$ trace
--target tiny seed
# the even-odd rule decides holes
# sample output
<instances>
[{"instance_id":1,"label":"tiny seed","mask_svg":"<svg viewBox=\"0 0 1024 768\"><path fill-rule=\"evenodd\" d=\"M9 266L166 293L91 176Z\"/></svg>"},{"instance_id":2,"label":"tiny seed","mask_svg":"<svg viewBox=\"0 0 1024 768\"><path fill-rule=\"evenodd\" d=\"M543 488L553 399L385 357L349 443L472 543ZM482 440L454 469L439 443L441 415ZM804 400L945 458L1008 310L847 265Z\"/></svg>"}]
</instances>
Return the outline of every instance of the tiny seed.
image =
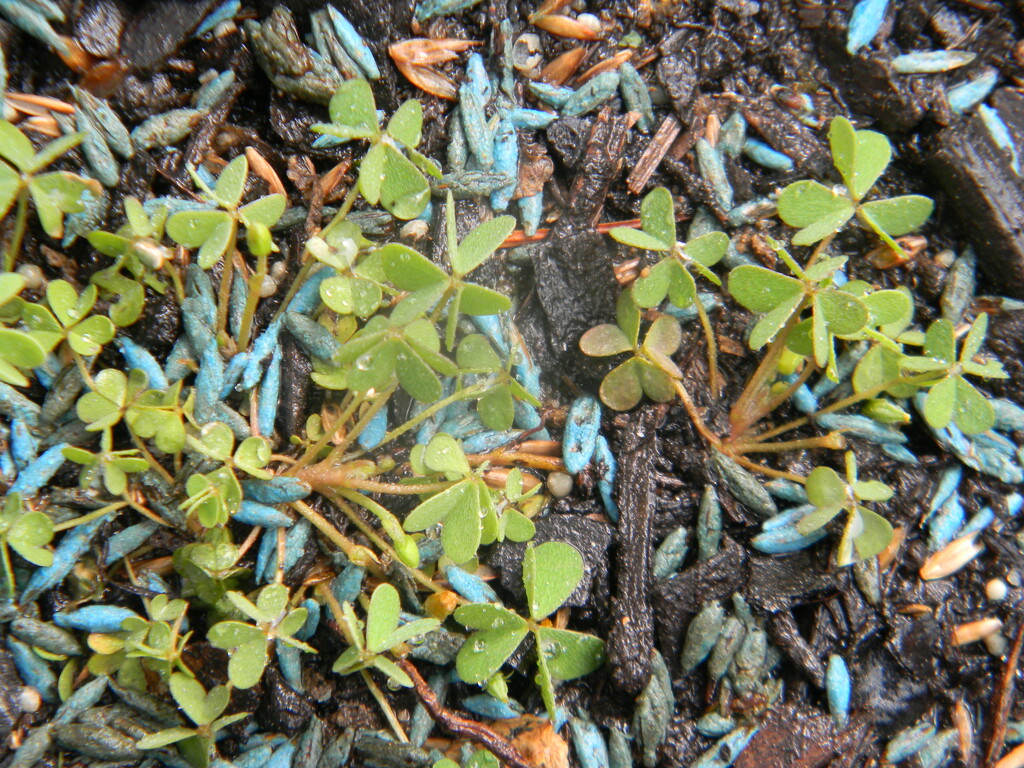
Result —
<instances>
[{"instance_id":1,"label":"tiny seed","mask_svg":"<svg viewBox=\"0 0 1024 768\"><path fill-rule=\"evenodd\" d=\"M600 35L602 31L602 24L600 20L596 15L588 13L584 13L577 16L577 21L588 28L596 34Z\"/></svg>"},{"instance_id":2,"label":"tiny seed","mask_svg":"<svg viewBox=\"0 0 1024 768\"><path fill-rule=\"evenodd\" d=\"M956 255L954 251L950 249L944 249L934 256L934 260L938 265L947 269L951 267L956 258Z\"/></svg>"},{"instance_id":3,"label":"tiny seed","mask_svg":"<svg viewBox=\"0 0 1024 768\"><path fill-rule=\"evenodd\" d=\"M39 693L35 688L28 686L24 686L19 690L17 701L18 706L24 713L32 713L37 712L41 704L41 698Z\"/></svg>"},{"instance_id":4,"label":"tiny seed","mask_svg":"<svg viewBox=\"0 0 1024 768\"><path fill-rule=\"evenodd\" d=\"M420 240L426 237L429 232L429 226L427 222L419 219L409 220L401 229L400 234L402 239L416 240Z\"/></svg>"},{"instance_id":5,"label":"tiny seed","mask_svg":"<svg viewBox=\"0 0 1024 768\"><path fill-rule=\"evenodd\" d=\"M952 644L957 646L964 645L978 641L1000 632L1003 626L1002 622L995 618L988 618L957 625L952 631Z\"/></svg>"},{"instance_id":6,"label":"tiny seed","mask_svg":"<svg viewBox=\"0 0 1024 768\"><path fill-rule=\"evenodd\" d=\"M284 260L280 260L273 263L270 268L270 276L279 282L284 278L287 273L287 265Z\"/></svg>"},{"instance_id":7,"label":"tiny seed","mask_svg":"<svg viewBox=\"0 0 1024 768\"><path fill-rule=\"evenodd\" d=\"M25 287L30 290L36 290L41 288L45 285L46 281L45 275L40 267L34 264L23 264L17 268L17 273L21 275L26 281Z\"/></svg>"},{"instance_id":8,"label":"tiny seed","mask_svg":"<svg viewBox=\"0 0 1024 768\"><path fill-rule=\"evenodd\" d=\"M278 287L277 281L272 276L268 275L263 278L259 293L261 298L266 298L274 295Z\"/></svg>"},{"instance_id":9,"label":"tiny seed","mask_svg":"<svg viewBox=\"0 0 1024 768\"><path fill-rule=\"evenodd\" d=\"M1001 657L1006 653L1008 644L1004 635L1000 633L995 633L985 637L983 641L989 653L996 658Z\"/></svg>"},{"instance_id":10,"label":"tiny seed","mask_svg":"<svg viewBox=\"0 0 1024 768\"><path fill-rule=\"evenodd\" d=\"M989 600L997 602L1004 600L1008 592L1008 586L1002 579L992 579L985 585L986 594Z\"/></svg>"},{"instance_id":11,"label":"tiny seed","mask_svg":"<svg viewBox=\"0 0 1024 768\"><path fill-rule=\"evenodd\" d=\"M560 472L552 472L548 475L547 482L547 487L551 494L556 498L562 498L570 494L573 488L573 479L570 475Z\"/></svg>"}]
</instances>

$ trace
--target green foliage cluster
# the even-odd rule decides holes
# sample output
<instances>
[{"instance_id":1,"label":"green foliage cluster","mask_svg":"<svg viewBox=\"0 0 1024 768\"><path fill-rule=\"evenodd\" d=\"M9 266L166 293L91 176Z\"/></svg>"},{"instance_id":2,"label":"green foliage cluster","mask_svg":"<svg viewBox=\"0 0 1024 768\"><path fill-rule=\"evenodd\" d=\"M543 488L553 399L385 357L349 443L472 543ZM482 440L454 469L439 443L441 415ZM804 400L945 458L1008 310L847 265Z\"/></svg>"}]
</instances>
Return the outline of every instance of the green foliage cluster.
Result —
<instances>
[{"instance_id":1,"label":"green foliage cluster","mask_svg":"<svg viewBox=\"0 0 1024 768\"><path fill-rule=\"evenodd\" d=\"M349 79L330 104L330 122L315 127L320 133L369 145L359 161L359 180L330 224L304 243L302 268L277 315L318 268L333 270L318 288L322 307L306 324L324 352L313 356L313 380L327 392L327 404L291 442L299 455L282 463L269 436L236 437L240 425L197 415L200 383L186 375L163 387L142 371L111 368L105 347L142 316L148 290L186 300L180 263L169 243L184 247L201 270L244 261L251 269L223 269L216 303L215 354L224 362L248 350L269 256L278 249L270 230L284 214L284 196L248 194L249 161L242 155L226 163L213 184L189 169L205 208L168 214L166 206L148 212L136 198L124 199L125 224L115 232L92 231L87 241L110 261L81 288L52 279L37 300L26 298L26 279L10 271L0 274L0 381L24 388L42 366L62 368L61 397L80 434L61 453L79 468L79 485L90 494L115 499L105 509L59 527L72 528L107 511L132 506L174 526L187 542L172 554L181 597L144 597L146 616L125 619L119 631L90 634L88 670L142 690L164 686L192 723L151 734L137 743L143 750L175 746L198 768L205 768L215 754L216 734L246 714L225 715L233 689L257 686L276 651L316 653L303 636L310 594L329 608L347 646L332 667L337 674L359 673L377 696L373 673L400 687L412 682L396 661L440 628L468 631L467 649L456 665L466 681L507 697L501 668L529 632L541 649L536 678L549 713L554 714L556 682L585 675L603 662L602 644L596 637L551 626L549 619L583 578L581 555L570 545L551 543L527 550L524 566L528 617L498 603L470 605L456 594L435 615L408 620L398 590L386 581L341 606L324 591L285 587L281 563L270 583L259 588L241 557L251 544L235 544L231 523L247 496L246 483L269 484L282 479L310 485L358 525L376 551L348 538L310 504L275 505L275 514L302 514L355 562L386 580L381 561L440 591L434 575L453 563L473 572L480 547L499 541L529 542L545 500L535 479L514 466L495 473L491 463L468 457L460 441L443 432L415 448L402 468L389 455L388 442L420 425L442 403L473 409L488 430L510 430L518 403L541 406L513 372L519 353L501 355L498 342L459 326L465 316L499 315L511 308L508 296L472 280L479 267L493 257L516 225L511 215L484 221L459 240L453 196L445 207L446 250L438 264L408 245L367 237L350 214L358 198L403 220L421 215L430 200L428 177L440 177L440 168L416 150L422 134L422 107L410 99L382 127L369 84ZM43 174L42 169L82 138L78 135L53 143L36 156L17 128L0 124L0 155L19 170L0 162L0 198L5 210L33 199L46 232L57 237L62 213L82 210L82 196L93 184L63 172ZM38 566L52 562L53 521L10 494L0 516L0 547L11 592L15 591L9 551ZM206 691L186 661L194 633L186 616L191 611L200 639L229 653L228 684ZM362 446L364 431L400 389L425 406L386 435L375 452ZM441 560L421 567L419 544L438 529L443 549ZM248 275L243 311L227 323L236 275ZM386 506L388 497L415 496L403 520ZM483 750L467 764L481 768L497 762ZM197 367L206 364L210 350L192 350ZM279 545L278 531L267 529L262 539ZM666 361L673 349L655 345Z\"/></svg>"},{"instance_id":2,"label":"green foliage cluster","mask_svg":"<svg viewBox=\"0 0 1024 768\"><path fill-rule=\"evenodd\" d=\"M828 247L835 234L855 220L896 252L901 249L895 239L921 226L933 210L932 200L916 195L866 200L893 158L890 143L881 133L855 129L844 117L833 120L828 132L834 165L845 185L830 187L816 181L796 181L778 196L778 213L783 222L799 229L790 239L794 246L817 246L801 264L777 239L766 238L781 262L778 269L752 265L737 266L728 273L727 292L735 302L755 315L748 337L750 349L765 350L763 361L730 411L731 433L723 437L713 434L695 409L671 355L682 343L679 322L670 314L653 311L667 299L676 308L696 307L705 327L711 383L716 377L716 340L697 296L696 276L718 287L723 283L710 268L724 258L729 238L715 231L686 243L676 242L674 201L666 188L653 189L641 202L640 229L615 228L609 234L620 243L661 255L618 299L616 324L599 325L584 334L579 345L584 353L597 357L631 354L605 377L600 388L601 399L615 410L629 410L644 396L661 403L681 398L703 434L716 449L735 457L776 449L760 432L775 436L791 427L769 430L754 428L792 394L791 376L801 374L800 383L816 371L838 382L837 353L848 344L869 345L851 376L853 395L840 403L845 407L860 406L863 414L885 425L900 425L910 420L902 402L923 391L922 417L933 430L953 424L968 436L990 429L995 419L992 404L966 377L1005 378L1001 363L981 357L988 316L978 315L958 352L952 323L937 319L924 332L913 329L914 301L908 288L883 289L862 280L838 279L849 257L828 255ZM874 481L857 481L853 455L848 453L847 482L828 467L816 467L805 479L815 510L798 527L802 534L813 532L845 510L848 518L836 557L840 566L878 554L893 536L890 524L859 502L889 500ZM804 447L835 447L843 444L830 435L793 442ZM651 322L640 344L643 317Z\"/></svg>"}]
</instances>

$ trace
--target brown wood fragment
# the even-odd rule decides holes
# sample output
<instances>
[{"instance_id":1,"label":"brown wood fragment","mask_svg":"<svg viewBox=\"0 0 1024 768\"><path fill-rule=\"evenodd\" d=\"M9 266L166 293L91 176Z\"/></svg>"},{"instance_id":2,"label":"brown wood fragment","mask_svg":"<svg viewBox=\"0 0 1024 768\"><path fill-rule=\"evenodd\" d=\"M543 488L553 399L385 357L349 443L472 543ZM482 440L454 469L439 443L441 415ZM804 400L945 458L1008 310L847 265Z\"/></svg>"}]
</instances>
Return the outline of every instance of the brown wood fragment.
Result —
<instances>
[{"instance_id":1,"label":"brown wood fragment","mask_svg":"<svg viewBox=\"0 0 1024 768\"><path fill-rule=\"evenodd\" d=\"M992 711L990 717L991 726L989 731L988 746L985 756L985 768L993 768L1004 745L1008 716L1014 697L1014 683L1022 648L1024 644L1024 622L1018 629L1011 651L1007 657L999 683L993 692Z\"/></svg>"},{"instance_id":2,"label":"brown wood fragment","mask_svg":"<svg viewBox=\"0 0 1024 768\"><path fill-rule=\"evenodd\" d=\"M662 122L648 144L643 154L628 176L627 181L627 186L633 194L639 194L643 189L682 130L682 125L674 115L669 115Z\"/></svg>"}]
</instances>

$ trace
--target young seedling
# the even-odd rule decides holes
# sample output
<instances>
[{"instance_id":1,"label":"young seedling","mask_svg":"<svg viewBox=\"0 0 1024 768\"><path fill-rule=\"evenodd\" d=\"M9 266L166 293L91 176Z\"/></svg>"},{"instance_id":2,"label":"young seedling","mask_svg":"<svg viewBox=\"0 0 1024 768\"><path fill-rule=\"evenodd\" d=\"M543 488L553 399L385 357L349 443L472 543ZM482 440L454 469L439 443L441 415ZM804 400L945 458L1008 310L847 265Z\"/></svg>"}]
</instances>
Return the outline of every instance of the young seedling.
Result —
<instances>
[{"instance_id":1,"label":"young seedling","mask_svg":"<svg viewBox=\"0 0 1024 768\"><path fill-rule=\"evenodd\" d=\"M492 430L503 431L510 429L513 424L516 400L538 407L542 405L511 375L512 357L504 366L485 335L471 334L461 339L456 354L456 361L463 373L492 376L487 388L477 403L477 411L483 424Z\"/></svg>"},{"instance_id":2,"label":"young seedling","mask_svg":"<svg viewBox=\"0 0 1024 768\"><path fill-rule=\"evenodd\" d=\"M514 229L515 218L506 215L481 223L459 243L457 236L454 199L449 191L446 208L446 232L450 274L413 249L398 243L391 243L381 249L382 267L389 280L399 289L413 292L413 299L426 310L433 308L435 321L447 307L448 319L445 337L447 349L452 350L459 314L490 315L507 311L511 306L509 299L502 294L479 285L464 282L464 278L490 258Z\"/></svg>"},{"instance_id":3,"label":"young seedling","mask_svg":"<svg viewBox=\"0 0 1024 768\"><path fill-rule=\"evenodd\" d=\"M223 615L235 610L226 597L227 592L238 589L242 581L251 572L237 564L240 557L239 548L231 542L230 530L226 528L214 528L205 531L202 541L187 544L174 551L173 561L176 572L182 577L185 586L182 593L184 597L196 596L202 603L215 608Z\"/></svg>"},{"instance_id":4,"label":"young seedling","mask_svg":"<svg viewBox=\"0 0 1024 768\"><path fill-rule=\"evenodd\" d=\"M118 497L126 491L128 474L142 472L150 466L137 449L123 450L112 450L113 442L111 430L106 428L101 435L101 448L97 454L82 448L70 446L63 449L64 458L82 466L79 478L80 487L86 489L98 487L101 482L108 493Z\"/></svg>"},{"instance_id":5,"label":"young seedling","mask_svg":"<svg viewBox=\"0 0 1024 768\"><path fill-rule=\"evenodd\" d=\"M451 487L427 499L409 513L404 522L405 530L411 532L423 531L437 524L442 524L442 538L445 554L456 563L465 563L475 556L480 545L508 538L514 541L527 541L533 537L535 529L532 521L512 506L506 506L500 513L492 492L483 479L484 467L472 472L459 441L444 433L434 436L426 447L416 446L409 462L419 474L441 473L454 483Z\"/></svg>"},{"instance_id":6,"label":"young seedling","mask_svg":"<svg viewBox=\"0 0 1024 768\"><path fill-rule=\"evenodd\" d=\"M580 348L586 354L597 358L632 352L632 357L609 372L602 382L599 393L602 401L613 409L623 411L633 408L644 395L657 402L668 402L676 397L675 382L682 374L670 357L679 347L682 336L678 321L668 315L659 315L650 326L642 344L639 343L641 313L628 292L623 292L617 302L617 325L605 324L590 329L580 339Z\"/></svg>"},{"instance_id":7,"label":"young seedling","mask_svg":"<svg viewBox=\"0 0 1024 768\"><path fill-rule=\"evenodd\" d=\"M268 274L267 256L278 249L271 236L270 228L279 220L285 209L287 199L281 194L267 195L245 205L241 205L249 170L246 155L239 155L224 168L212 189L190 168L190 172L195 183L209 201L217 205L219 210L180 211L167 219L167 235L186 248L198 248L197 261L201 269L210 269L227 254L229 264L237 248L239 226L245 227L247 249L257 257L257 265L248 282L248 296L238 334L238 347L248 346L252 322L264 279ZM233 268L224 269L218 304L217 328L221 330L225 328Z\"/></svg>"},{"instance_id":8,"label":"young seedling","mask_svg":"<svg viewBox=\"0 0 1024 768\"><path fill-rule=\"evenodd\" d=\"M77 416L86 424L89 431L109 430L123 419L134 436L141 439L153 439L161 451L171 454L181 451L185 444L184 418L191 412L191 399L183 406L179 405L182 382L177 382L166 390L146 390L146 376L141 370L132 370L127 376L117 369L103 369L92 377L91 390L80 397L76 405Z\"/></svg>"},{"instance_id":9,"label":"young seedling","mask_svg":"<svg viewBox=\"0 0 1024 768\"><path fill-rule=\"evenodd\" d=\"M791 241L796 245L811 245L840 231L854 215L897 253L904 252L894 238L904 235L921 226L931 213L934 204L929 198L918 195L907 195L864 203L865 198L890 163L892 155L891 144L883 134L866 130L856 130L845 117L835 117L831 123L829 137L834 164L844 180L845 187L831 188L817 182L808 180L795 182L784 189L778 200L778 214L789 225L800 228Z\"/></svg>"},{"instance_id":10,"label":"young seedling","mask_svg":"<svg viewBox=\"0 0 1024 768\"><path fill-rule=\"evenodd\" d=\"M943 319L933 322L924 335L922 356L910 356L902 358L901 367L906 370L935 376L922 384L929 387L925 400L924 417L933 429L942 429L953 423L965 434L976 434L990 429L995 421L994 409L988 399L966 379L966 375L1000 379L1009 377L1001 363L994 360L979 360L978 355L986 337L988 314L980 313L973 323L965 338L958 358L956 351L955 329L950 321Z\"/></svg>"},{"instance_id":11,"label":"young seedling","mask_svg":"<svg viewBox=\"0 0 1024 768\"><path fill-rule=\"evenodd\" d=\"M421 138L423 116L421 103L412 99L405 101L390 119L385 129L381 129L372 89L367 81L360 79L349 79L336 92L329 105L330 123L316 123L311 128L316 132L335 137L344 142L360 139L369 140L370 146L359 165L359 190L366 201L372 205L380 204L397 218L410 220L421 214L429 201L430 189L424 173L440 179L441 173L435 163L416 150Z\"/></svg>"},{"instance_id":12,"label":"young seedling","mask_svg":"<svg viewBox=\"0 0 1024 768\"><path fill-rule=\"evenodd\" d=\"M230 686L217 686L207 692L201 683L184 673L175 673L170 677L169 686L171 694L181 709L197 727L191 728L179 726L170 728L145 736L137 742L137 747L144 750L157 749L177 743L182 754L196 768L208 768L213 753L217 732L231 724L249 716L248 711L222 716L230 701Z\"/></svg>"},{"instance_id":13,"label":"young seedling","mask_svg":"<svg viewBox=\"0 0 1024 768\"><path fill-rule=\"evenodd\" d=\"M817 467L807 476L806 487L809 502L816 508L798 522L797 531L802 535L806 535L824 526L843 511L847 514L844 530L836 555L836 564L841 567L859 560L866 560L880 553L892 541L893 531L891 524L883 517L864 506L861 502L886 502L894 495L890 487L876 480L858 480L855 454L850 451L845 454L846 466L846 480L829 467Z\"/></svg>"},{"instance_id":14,"label":"young seedling","mask_svg":"<svg viewBox=\"0 0 1024 768\"><path fill-rule=\"evenodd\" d=\"M10 549L32 564L39 566L50 566L53 562L53 554L47 547L53 537L53 521L44 513L24 509L20 493L9 493L5 498L0 516L0 555L2 559L8 595L13 598L15 589L15 580L11 564Z\"/></svg>"},{"instance_id":15,"label":"young seedling","mask_svg":"<svg viewBox=\"0 0 1024 768\"><path fill-rule=\"evenodd\" d=\"M835 336L847 337L859 333L867 324L870 312L862 298L836 287L833 276L847 261L841 257L826 257L803 269L779 242L769 237L768 241L796 277L790 277L762 267L745 265L736 268L729 274L729 291L738 302L750 311L763 315L750 334L749 344L752 349L760 349L775 338L787 324L794 323L794 338L809 340L810 345L798 343L797 353L807 352L813 355L815 361L835 381ZM796 327L797 320L808 307L813 315L800 329Z\"/></svg>"},{"instance_id":16,"label":"young seedling","mask_svg":"<svg viewBox=\"0 0 1024 768\"><path fill-rule=\"evenodd\" d=\"M345 675L373 668L383 673L392 683L404 687L412 687L413 683L406 673L384 654L396 652L408 641L432 632L441 625L437 620L430 618L418 619L400 625L400 600L397 590L389 584L385 583L378 586L372 594L367 610L365 626L357 617L351 603L346 602L342 606L346 637L351 645L341 654L332 667L335 673Z\"/></svg>"},{"instance_id":17,"label":"young seedling","mask_svg":"<svg viewBox=\"0 0 1024 768\"><path fill-rule=\"evenodd\" d=\"M333 224L319 236L307 240L306 249L319 261L333 268L338 275L324 280L320 287L321 298L329 308L340 315L355 315L363 320L372 316L380 306L383 295L382 284L386 279L381 270L379 249L367 254L367 249L373 247L373 243L364 238L357 225L347 220Z\"/></svg>"},{"instance_id":18,"label":"young seedling","mask_svg":"<svg viewBox=\"0 0 1024 768\"><path fill-rule=\"evenodd\" d=\"M26 387L30 383L24 372L42 365L45 359L47 350L36 338L25 332L8 326L7 323L16 324L20 318L21 310L24 303L18 296L25 285L25 279L19 274L7 272L0 274L0 381L16 386Z\"/></svg>"},{"instance_id":19,"label":"young seedling","mask_svg":"<svg viewBox=\"0 0 1024 768\"><path fill-rule=\"evenodd\" d=\"M161 205L151 217L146 214L140 202L134 196L124 199L124 207L127 223L115 233L95 231L88 235L89 242L96 250L115 259L112 265L94 274L90 281L101 289L103 297L111 301L110 316L117 327L125 327L134 323L140 317L144 307L146 286L161 294L168 288L157 275L162 271L169 275L176 286L179 301L184 297L179 276L173 265L170 250L161 244L168 209Z\"/></svg>"},{"instance_id":20,"label":"young seedling","mask_svg":"<svg viewBox=\"0 0 1024 768\"><path fill-rule=\"evenodd\" d=\"M170 600L166 595L159 594L147 601L148 620L140 617L130 617L123 620L121 632L106 634L95 633L89 636L88 645L96 654L89 659L88 668L94 675L112 675L116 672L120 682L146 687L146 674L155 672L166 682L174 671L189 672L181 657L192 632L181 633L189 603L181 599Z\"/></svg>"},{"instance_id":21,"label":"young seedling","mask_svg":"<svg viewBox=\"0 0 1024 768\"><path fill-rule=\"evenodd\" d=\"M87 190L97 197L103 193L99 182L65 171L39 173L46 167L80 143L85 134L75 133L58 138L36 153L31 143L16 126L5 120L0 120L0 184L0 218L4 218L13 204L18 202L14 232L4 256L4 272L11 272L19 253L27 224L29 197L34 202L39 220L46 234L53 238L62 237L64 214L84 211L82 197Z\"/></svg>"},{"instance_id":22,"label":"young seedling","mask_svg":"<svg viewBox=\"0 0 1024 768\"><path fill-rule=\"evenodd\" d=\"M232 684L239 688L250 688L259 682L268 663L270 646L274 642L281 642L310 653L316 653L316 649L292 637L303 625L307 616L307 609L302 607L288 610L289 589L281 584L272 584L263 588L254 604L239 592L229 591L225 595L238 611L254 621L255 625L233 620L221 621L210 628L207 638L212 645L229 651L228 677Z\"/></svg>"},{"instance_id":23,"label":"young seedling","mask_svg":"<svg viewBox=\"0 0 1024 768\"><path fill-rule=\"evenodd\" d=\"M492 604L475 604L459 607L454 614L455 619L474 631L462 646L456 659L456 669L461 679L468 683L484 684L493 677L531 631L534 635L537 649L537 680L550 718L555 719L554 679L569 680L591 673L603 663L603 644L597 637L573 631L555 628L543 622L567 600L583 578L584 570L582 557L574 547L560 542L548 542L535 547L528 545L523 561L523 578L531 618L525 619L507 608Z\"/></svg>"},{"instance_id":24,"label":"young seedling","mask_svg":"<svg viewBox=\"0 0 1024 768\"><path fill-rule=\"evenodd\" d=\"M49 309L38 304L25 303L22 308L22 318L32 335L45 350L52 350L64 340L77 355L94 356L114 337L116 330L110 319L101 315L89 315L99 295L95 285L89 285L79 295L67 280L55 280L47 284L46 297Z\"/></svg>"},{"instance_id":25,"label":"young seedling","mask_svg":"<svg viewBox=\"0 0 1024 768\"><path fill-rule=\"evenodd\" d=\"M642 308L657 307L667 296L672 304L682 309L695 304L708 345L709 375L714 391L719 387L717 367L717 347L710 321L702 304L697 299L697 289L692 270L719 287L722 281L709 269L724 257L729 245L729 238L723 232L710 232L687 243L677 242L674 203L668 189L659 186L647 194L641 205L641 230L616 226L609 233L614 239L629 246L661 252L668 252L668 255L635 281L630 290L636 304Z\"/></svg>"},{"instance_id":26,"label":"young seedling","mask_svg":"<svg viewBox=\"0 0 1024 768\"><path fill-rule=\"evenodd\" d=\"M229 427L221 422L213 422L203 426L198 438L189 435L186 439L192 448L224 465L206 474L192 474L185 485L189 496L180 506L190 515L194 514L201 525L207 528L224 525L239 508L242 500L242 489L234 470L238 469L253 477L267 479L273 478L273 473L265 469L271 458L271 447L265 439L258 437L247 438L234 450L234 436Z\"/></svg>"}]
</instances>

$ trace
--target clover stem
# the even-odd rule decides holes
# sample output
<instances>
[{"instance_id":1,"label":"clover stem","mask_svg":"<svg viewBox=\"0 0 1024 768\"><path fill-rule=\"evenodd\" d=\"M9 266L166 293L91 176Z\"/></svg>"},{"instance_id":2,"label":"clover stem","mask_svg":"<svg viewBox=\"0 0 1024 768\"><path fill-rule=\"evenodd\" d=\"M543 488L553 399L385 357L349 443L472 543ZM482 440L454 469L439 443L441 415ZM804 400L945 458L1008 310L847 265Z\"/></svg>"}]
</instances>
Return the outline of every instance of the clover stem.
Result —
<instances>
[{"instance_id":1,"label":"clover stem","mask_svg":"<svg viewBox=\"0 0 1024 768\"><path fill-rule=\"evenodd\" d=\"M390 726L400 741L407 744L409 740L394 712L383 693L373 680L368 670L362 669L360 673L364 681L380 707L389 723Z\"/></svg>"},{"instance_id":2,"label":"clover stem","mask_svg":"<svg viewBox=\"0 0 1024 768\"><path fill-rule=\"evenodd\" d=\"M281 527L277 527L277 538L276 546L277 552L277 564L274 580L276 584L283 584L284 572L283 566L286 556L286 547L285 530Z\"/></svg>"},{"instance_id":3,"label":"clover stem","mask_svg":"<svg viewBox=\"0 0 1024 768\"><path fill-rule=\"evenodd\" d=\"M770 345L767 352L746 384L743 391L730 411L730 439L736 439L744 435L749 428L770 412L762 403L771 402L765 395L776 370L778 360L785 349L789 335L800 321L800 315L806 304L806 298L795 310Z\"/></svg>"},{"instance_id":4,"label":"clover stem","mask_svg":"<svg viewBox=\"0 0 1024 768\"><path fill-rule=\"evenodd\" d=\"M790 398L809 378L812 373L818 369L813 359L809 359L797 379L792 382L781 394L769 400L767 407L769 413L773 411Z\"/></svg>"},{"instance_id":5,"label":"clover stem","mask_svg":"<svg viewBox=\"0 0 1024 768\"><path fill-rule=\"evenodd\" d=\"M378 395L371 405L351 429L347 433L340 443L333 448L328 458L344 455L345 452L369 424L380 410L386 406L398 385L392 385ZM365 400L367 396L365 394L355 398Z\"/></svg>"},{"instance_id":6,"label":"clover stem","mask_svg":"<svg viewBox=\"0 0 1024 768\"><path fill-rule=\"evenodd\" d=\"M794 473L781 470L777 470L760 464L754 461L747 459L742 456L736 455L729 453L729 457L745 468L754 472L772 477L789 480L801 484L806 484L806 477Z\"/></svg>"},{"instance_id":7,"label":"clover stem","mask_svg":"<svg viewBox=\"0 0 1024 768\"><path fill-rule=\"evenodd\" d=\"M359 479L349 475L343 487L359 491L367 491L375 493L384 493L402 495L413 495L425 493L433 493L446 490L453 484L449 482L430 483L418 485L408 485L364 479Z\"/></svg>"},{"instance_id":8,"label":"clover stem","mask_svg":"<svg viewBox=\"0 0 1024 768\"><path fill-rule=\"evenodd\" d=\"M267 254L258 254L256 269L250 277L245 305L239 330L238 341L238 349L247 349L250 339L253 320L259 300L263 284L267 274Z\"/></svg>"},{"instance_id":9,"label":"clover stem","mask_svg":"<svg viewBox=\"0 0 1024 768\"><path fill-rule=\"evenodd\" d=\"M4 576L8 591L8 595L12 600L15 596L15 578L13 572L11 561L6 539L0 539L0 557L2 561L4 572Z\"/></svg>"},{"instance_id":10,"label":"clover stem","mask_svg":"<svg viewBox=\"0 0 1024 768\"><path fill-rule=\"evenodd\" d=\"M54 525L53 528L54 533L60 532L92 521L102 517L109 513L123 508L129 504L125 501L119 501L100 508L79 517Z\"/></svg>"},{"instance_id":11,"label":"clover stem","mask_svg":"<svg viewBox=\"0 0 1024 768\"><path fill-rule=\"evenodd\" d=\"M319 263L316 259L309 258L302 266L296 277L292 282L287 291L284 298L272 317L271 322L278 319L286 310L292 299L306 279L314 266Z\"/></svg>"},{"instance_id":12,"label":"clover stem","mask_svg":"<svg viewBox=\"0 0 1024 768\"><path fill-rule=\"evenodd\" d=\"M401 560L395 550L383 539L373 529L347 501L336 493L325 491L324 495L339 507L369 540L383 552L389 556L394 563L401 564ZM439 592L444 591L442 587L426 576L421 570L407 567L403 565L414 580L418 582L432 592Z\"/></svg>"},{"instance_id":13,"label":"clover stem","mask_svg":"<svg viewBox=\"0 0 1024 768\"><path fill-rule=\"evenodd\" d=\"M815 418L847 407L876 396L888 389L899 384L916 384L926 382L930 375L926 373L913 376L899 376L892 380L864 390L841 399L808 415L792 420L758 435L751 441L759 443L776 436L808 424Z\"/></svg>"},{"instance_id":14,"label":"clover stem","mask_svg":"<svg viewBox=\"0 0 1024 768\"><path fill-rule=\"evenodd\" d=\"M689 415L694 426L698 431L708 442L712 446L719 447L721 442L719 438L710 431L697 409L692 399L680 380L674 378L673 383L678 395Z\"/></svg>"},{"instance_id":15,"label":"clover stem","mask_svg":"<svg viewBox=\"0 0 1024 768\"><path fill-rule=\"evenodd\" d=\"M27 225L28 211L28 190L24 186L19 193L14 232L4 257L4 271L9 272L13 271L16 260L21 248Z\"/></svg>"},{"instance_id":16,"label":"clover stem","mask_svg":"<svg viewBox=\"0 0 1024 768\"><path fill-rule=\"evenodd\" d=\"M231 239L225 253L231 254L230 259L222 257L222 271L218 299L218 308L215 335L219 336L226 329L230 303L231 286L234 272L234 260L239 254L237 250L237 222L233 222Z\"/></svg>"},{"instance_id":17,"label":"clover stem","mask_svg":"<svg viewBox=\"0 0 1024 768\"><path fill-rule=\"evenodd\" d=\"M330 521L303 502L297 501L289 505L306 519L343 552L350 561L355 562L366 568L376 577L383 577L383 572L376 563L366 562L367 558L362 555L363 547L354 543L340 532Z\"/></svg>"},{"instance_id":18,"label":"clover stem","mask_svg":"<svg viewBox=\"0 0 1024 768\"><path fill-rule=\"evenodd\" d=\"M469 387L462 389L443 399L431 405L402 424L386 433L378 447L395 439L453 403L466 399L471 399L487 390L487 384L476 384Z\"/></svg>"},{"instance_id":19,"label":"clover stem","mask_svg":"<svg viewBox=\"0 0 1024 768\"><path fill-rule=\"evenodd\" d=\"M708 315L699 298L695 297L694 301L708 346L707 353L709 372L709 382L713 396L717 397L721 390L723 383L719 375L717 361L717 345L713 329Z\"/></svg>"},{"instance_id":20,"label":"clover stem","mask_svg":"<svg viewBox=\"0 0 1024 768\"><path fill-rule=\"evenodd\" d=\"M172 487L175 485L174 477L156 460L146 446L144 442L139 438L129 429L129 433L133 443L153 469Z\"/></svg>"},{"instance_id":21,"label":"clover stem","mask_svg":"<svg viewBox=\"0 0 1024 768\"><path fill-rule=\"evenodd\" d=\"M829 246L836 235L836 233L831 233L817 244L803 269L805 270L809 268L813 265Z\"/></svg>"},{"instance_id":22,"label":"clover stem","mask_svg":"<svg viewBox=\"0 0 1024 768\"><path fill-rule=\"evenodd\" d=\"M311 447L306 450L301 457L281 474L290 475L296 474L319 454L322 449L334 438L336 431L333 427L326 429L324 435ZM342 412L335 423L344 425L364 400L364 395L353 395L350 391L342 405Z\"/></svg>"},{"instance_id":23,"label":"clover stem","mask_svg":"<svg viewBox=\"0 0 1024 768\"><path fill-rule=\"evenodd\" d=\"M839 432L831 432L826 435L822 435L806 438L768 443L757 442L732 444L730 448L732 457L748 453L778 453L793 450L807 450L819 448L840 450L846 447L845 440Z\"/></svg>"},{"instance_id":24,"label":"clover stem","mask_svg":"<svg viewBox=\"0 0 1024 768\"><path fill-rule=\"evenodd\" d=\"M175 294L178 300L179 307L186 297L181 277L172 259L168 259L163 262L162 270L166 272L170 278L174 286Z\"/></svg>"}]
</instances>

